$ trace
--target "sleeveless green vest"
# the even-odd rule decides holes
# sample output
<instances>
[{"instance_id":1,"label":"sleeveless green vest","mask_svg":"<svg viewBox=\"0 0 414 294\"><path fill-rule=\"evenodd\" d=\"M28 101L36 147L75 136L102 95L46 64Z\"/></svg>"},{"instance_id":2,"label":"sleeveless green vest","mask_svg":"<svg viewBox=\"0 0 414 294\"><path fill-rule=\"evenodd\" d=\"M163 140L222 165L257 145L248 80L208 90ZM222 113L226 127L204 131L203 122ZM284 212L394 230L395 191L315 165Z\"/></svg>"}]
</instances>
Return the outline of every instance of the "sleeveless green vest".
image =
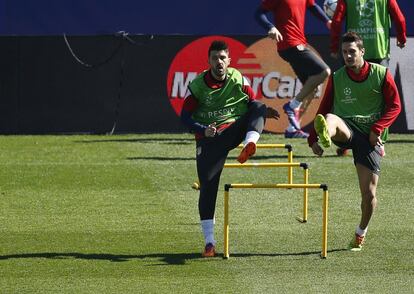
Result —
<instances>
[{"instance_id":1,"label":"sleeveless green vest","mask_svg":"<svg viewBox=\"0 0 414 294\"><path fill-rule=\"evenodd\" d=\"M189 88L193 96L198 102L198 106L192 117L195 121L207 125L216 122L217 126L226 123L233 122L241 116L246 113L248 109L247 104L249 99L247 94L242 91L243 83L243 76L239 71L233 68L228 68L227 73L227 78L225 84L220 89L212 89L205 84L204 77L207 72L205 72L199 75L193 80L189 86Z\"/></svg>"},{"instance_id":2,"label":"sleeveless green vest","mask_svg":"<svg viewBox=\"0 0 414 294\"><path fill-rule=\"evenodd\" d=\"M389 58L390 54L390 39L389 35L391 24L390 16L388 10L388 0L347 0L346 3L347 7L346 20L347 31L355 31L364 41L365 52L364 59L368 60L371 59L380 59Z\"/></svg>"},{"instance_id":3,"label":"sleeveless green vest","mask_svg":"<svg viewBox=\"0 0 414 294\"><path fill-rule=\"evenodd\" d=\"M376 64L371 63L370 72L366 80L361 82L356 82L349 78L349 77L344 66L333 74L334 94L334 100L333 113L339 116L349 124L355 127L365 134L369 134L371 126L381 117L385 109L385 105L382 88L386 72L386 67ZM386 136L388 132L384 131L382 136Z\"/></svg>"}]
</instances>

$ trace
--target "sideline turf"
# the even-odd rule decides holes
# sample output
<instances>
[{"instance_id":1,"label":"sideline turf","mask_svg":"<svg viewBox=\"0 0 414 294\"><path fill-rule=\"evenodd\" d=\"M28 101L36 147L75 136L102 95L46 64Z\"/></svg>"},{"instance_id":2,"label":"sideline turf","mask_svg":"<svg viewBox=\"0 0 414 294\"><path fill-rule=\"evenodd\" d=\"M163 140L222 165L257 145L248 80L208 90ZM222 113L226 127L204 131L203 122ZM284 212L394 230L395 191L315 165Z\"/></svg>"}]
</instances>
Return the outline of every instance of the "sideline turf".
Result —
<instances>
[{"instance_id":1,"label":"sideline turf","mask_svg":"<svg viewBox=\"0 0 414 294\"><path fill-rule=\"evenodd\" d=\"M414 136L392 134L386 150L378 191L379 207L371 223L365 246L360 253L345 251L359 217L359 194L351 156L336 158L335 148L326 149L324 158L314 157L303 139L286 140L282 136L264 135L261 143L291 143L294 148L294 160L310 163L310 183L328 183L330 192L328 246L328 259L319 259L321 236L321 191L310 191L308 224L301 224L294 219L301 214L301 190L238 190L232 192L230 217L231 257L226 261L221 258L203 259L199 257L203 246L197 213L197 193L190 188L196 178L194 158L195 150L192 136L184 134L144 134L140 135L89 136L0 136L0 293L376 293L414 293L414 244L412 183L414 178L413 156ZM286 182L286 170L230 170L224 171L220 188L216 215L218 250L222 254L223 183L231 182ZM258 150L253 161L286 161L286 151ZM239 150L231 153L231 161L235 162ZM294 179L301 178L301 170L296 170Z\"/></svg>"}]
</instances>

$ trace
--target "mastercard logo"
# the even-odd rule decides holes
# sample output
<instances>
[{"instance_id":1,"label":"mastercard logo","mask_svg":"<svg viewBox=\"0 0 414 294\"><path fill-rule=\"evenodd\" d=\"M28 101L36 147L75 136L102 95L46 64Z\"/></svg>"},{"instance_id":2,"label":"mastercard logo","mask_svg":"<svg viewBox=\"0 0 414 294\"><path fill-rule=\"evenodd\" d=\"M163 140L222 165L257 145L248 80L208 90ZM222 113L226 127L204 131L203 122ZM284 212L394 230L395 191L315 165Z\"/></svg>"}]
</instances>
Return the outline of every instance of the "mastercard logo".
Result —
<instances>
[{"instance_id":1,"label":"mastercard logo","mask_svg":"<svg viewBox=\"0 0 414 294\"><path fill-rule=\"evenodd\" d=\"M283 112L282 106L298 93L301 89L302 85L296 76L289 64L282 59L277 53L276 42L268 38L264 38L254 43L248 47L242 43L232 38L220 36L211 36L198 39L188 44L177 53L170 66L167 78L167 92L170 103L178 116L180 114L184 99L190 82L200 73L209 68L208 61L208 49L212 41L217 40L224 40L229 46L231 61L230 66L238 69L250 82L252 88L255 93L257 98L267 105L277 109L281 115L280 120L274 120L270 119L266 121L265 130L274 133L283 133L288 125L288 121L286 116ZM314 95L302 103L300 114L301 125L304 127L313 121L320 103L326 84L322 84L318 89ZM316 51L310 47L311 50Z\"/></svg>"}]
</instances>

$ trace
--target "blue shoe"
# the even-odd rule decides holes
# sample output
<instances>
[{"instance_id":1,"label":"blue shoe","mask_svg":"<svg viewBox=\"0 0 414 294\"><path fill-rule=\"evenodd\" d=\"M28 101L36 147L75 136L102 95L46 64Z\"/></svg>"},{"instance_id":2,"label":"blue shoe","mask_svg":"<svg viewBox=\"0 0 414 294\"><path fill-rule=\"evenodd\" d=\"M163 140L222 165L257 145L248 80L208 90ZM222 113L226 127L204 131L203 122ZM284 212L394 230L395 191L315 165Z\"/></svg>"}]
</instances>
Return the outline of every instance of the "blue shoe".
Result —
<instances>
[{"instance_id":1,"label":"blue shoe","mask_svg":"<svg viewBox=\"0 0 414 294\"><path fill-rule=\"evenodd\" d=\"M292 132L290 132L287 130L285 130L285 138L308 138L309 136L309 134L301 130L296 130Z\"/></svg>"},{"instance_id":2,"label":"blue shoe","mask_svg":"<svg viewBox=\"0 0 414 294\"><path fill-rule=\"evenodd\" d=\"M302 129L301 128L298 119L297 121L297 116L295 112L295 110L290 107L290 102L287 102L287 103L283 105L283 109L286 114L287 114L290 124L298 130Z\"/></svg>"}]
</instances>

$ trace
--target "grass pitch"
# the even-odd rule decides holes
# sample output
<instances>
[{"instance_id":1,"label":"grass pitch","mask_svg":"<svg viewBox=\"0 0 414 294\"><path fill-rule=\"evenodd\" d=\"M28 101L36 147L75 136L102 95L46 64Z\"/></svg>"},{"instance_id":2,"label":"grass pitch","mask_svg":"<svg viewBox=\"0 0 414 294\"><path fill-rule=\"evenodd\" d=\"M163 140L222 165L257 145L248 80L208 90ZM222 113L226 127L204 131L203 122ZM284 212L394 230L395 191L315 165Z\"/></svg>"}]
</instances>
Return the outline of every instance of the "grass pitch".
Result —
<instances>
[{"instance_id":1,"label":"grass pitch","mask_svg":"<svg viewBox=\"0 0 414 294\"><path fill-rule=\"evenodd\" d=\"M322 192L310 189L308 223L302 225L294 218L301 215L303 190L232 190L230 212L230 259L215 258L204 259L199 256L203 245L197 210L198 193L190 188L196 178L194 141L190 134L146 134L142 135L87 136L0 136L0 293L356 293L414 293L414 258L413 199L414 159L411 153L414 146L414 136L393 134L387 146L378 191L379 206L371 222L366 244L362 252L352 253L345 250L360 216L359 206L360 198L356 175L351 156L337 157L334 148L327 150L321 159L313 156L305 141L300 139L286 140L282 136L264 135L260 143L288 143L293 145L294 161L310 163L310 183L325 183L329 186L328 259L320 260L322 217ZM240 182L267 183L287 183L287 169L275 169L228 169L223 172L216 210L216 237L220 254L223 249L223 184ZM286 162L286 150L259 150L253 162ZM295 169L294 182L302 182L302 169ZM233 150L227 162L234 162L238 152Z\"/></svg>"}]
</instances>

